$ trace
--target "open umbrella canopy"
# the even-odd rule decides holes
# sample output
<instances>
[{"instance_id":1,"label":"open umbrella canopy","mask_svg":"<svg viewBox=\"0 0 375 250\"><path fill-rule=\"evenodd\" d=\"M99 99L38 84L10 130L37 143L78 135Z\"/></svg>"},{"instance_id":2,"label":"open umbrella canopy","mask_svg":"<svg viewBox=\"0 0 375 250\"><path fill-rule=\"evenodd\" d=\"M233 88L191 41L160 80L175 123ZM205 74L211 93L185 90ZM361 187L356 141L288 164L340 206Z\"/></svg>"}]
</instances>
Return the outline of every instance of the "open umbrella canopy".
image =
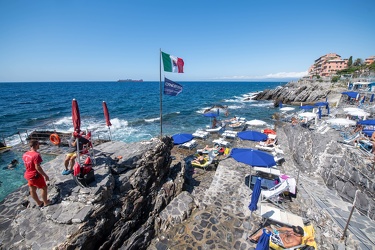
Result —
<instances>
[{"instance_id":1,"label":"open umbrella canopy","mask_svg":"<svg viewBox=\"0 0 375 250\"><path fill-rule=\"evenodd\" d=\"M306 109L304 110L308 109L312 109L315 107L311 105L303 105L305 106L300 106L301 109Z\"/></svg>"},{"instance_id":2,"label":"open umbrella canopy","mask_svg":"<svg viewBox=\"0 0 375 250\"><path fill-rule=\"evenodd\" d=\"M358 94L358 92L350 91L346 92L343 92L340 94L347 95L351 98L357 98Z\"/></svg>"},{"instance_id":3,"label":"open umbrella canopy","mask_svg":"<svg viewBox=\"0 0 375 250\"><path fill-rule=\"evenodd\" d=\"M352 112L355 111L353 112L359 111L360 112L365 110L355 107L346 107L348 108L344 108L343 110L348 113L348 112Z\"/></svg>"},{"instance_id":4,"label":"open umbrella canopy","mask_svg":"<svg viewBox=\"0 0 375 250\"><path fill-rule=\"evenodd\" d=\"M352 126L356 124L356 121L348 119L342 118L335 118L331 119L328 119L326 122L333 125L344 126Z\"/></svg>"},{"instance_id":5,"label":"open umbrella canopy","mask_svg":"<svg viewBox=\"0 0 375 250\"><path fill-rule=\"evenodd\" d=\"M299 116L309 118L315 118L316 117L316 113L308 112L304 112L300 114L299 115Z\"/></svg>"},{"instance_id":6,"label":"open umbrella canopy","mask_svg":"<svg viewBox=\"0 0 375 250\"><path fill-rule=\"evenodd\" d=\"M240 132L237 134L240 139L244 140L259 141L263 141L267 140L267 136L268 137L266 134L256 131L252 130L247 130L249 131L244 131Z\"/></svg>"},{"instance_id":7,"label":"open umbrella canopy","mask_svg":"<svg viewBox=\"0 0 375 250\"><path fill-rule=\"evenodd\" d=\"M318 102L313 105L315 106L327 106L328 104L328 102Z\"/></svg>"},{"instance_id":8,"label":"open umbrella canopy","mask_svg":"<svg viewBox=\"0 0 375 250\"><path fill-rule=\"evenodd\" d=\"M253 149L249 148L233 148L231 151L230 156L236 160L236 161L241 162L247 164L251 166L266 167L271 167L276 165L273 155L267 153L263 151Z\"/></svg>"},{"instance_id":9,"label":"open umbrella canopy","mask_svg":"<svg viewBox=\"0 0 375 250\"><path fill-rule=\"evenodd\" d=\"M72 119L74 130L74 131L79 132L80 132L81 121L80 117L80 113L77 100L75 99L73 99L72 102Z\"/></svg>"},{"instance_id":10,"label":"open umbrella canopy","mask_svg":"<svg viewBox=\"0 0 375 250\"><path fill-rule=\"evenodd\" d=\"M352 111L346 112L349 114L353 116L355 116L366 117L370 115L370 113L366 112L363 110L359 110L357 111Z\"/></svg>"},{"instance_id":11,"label":"open umbrella canopy","mask_svg":"<svg viewBox=\"0 0 375 250\"><path fill-rule=\"evenodd\" d=\"M220 115L217 113L210 112L208 113L203 114L203 116L208 117L216 117Z\"/></svg>"},{"instance_id":12,"label":"open umbrella canopy","mask_svg":"<svg viewBox=\"0 0 375 250\"><path fill-rule=\"evenodd\" d=\"M375 125L375 120L373 119L369 120L363 120L358 122L359 124L366 125Z\"/></svg>"},{"instance_id":13,"label":"open umbrella canopy","mask_svg":"<svg viewBox=\"0 0 375 250\"><path fill-rule=\"evenodd\" d=\"M261 126L266 125L266 122L265 122L261 120L254 119L254 120L247 121L246 124L252 126Z\"/></svg>"},{"instance_id":14,"label":"open umbrella canopy","mask_svg":"<svg viewBox=\"0 0 375 250\"><path fill-rule=\"evenodd\" d=\"M257 205L261 191L261 180L263 180L259 177L258 177L254 186L253 191L251 198L251 200L249 206L248 206L251 212L257 210Z\"/></svg>"},{"instance_id":15,"label":"open umbrella canopy","mask_svg":"<svg viewBox=\"0 0 375 250\"><path fill-rule=\"evenodd\" d=\"M186 133L182 133L180 134L176 134L172 136L174 143L175 144L182 144L189 141L193 139L193 135L191 134Z\"/></svg>"},{"instance_id":16,"label":"open umbrella canopy","mask_svg":"<svg viewBox=\"0 0 375 250\"><path fill-rule=\"evenodd\" d=\"M280 111L291 111L295 109L294 107L284 107L280 108Z\"/></svg>"}]
</instances>

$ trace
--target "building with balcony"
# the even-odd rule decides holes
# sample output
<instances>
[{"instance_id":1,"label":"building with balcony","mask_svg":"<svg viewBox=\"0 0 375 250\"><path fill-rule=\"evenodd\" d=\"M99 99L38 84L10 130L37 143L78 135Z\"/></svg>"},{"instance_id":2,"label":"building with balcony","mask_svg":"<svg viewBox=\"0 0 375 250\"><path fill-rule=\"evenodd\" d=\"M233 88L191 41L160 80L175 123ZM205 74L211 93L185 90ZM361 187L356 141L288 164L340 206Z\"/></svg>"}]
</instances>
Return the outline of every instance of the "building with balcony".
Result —
<instances>
[{"instance_id":1,"label":"building with balcony","mask_svg":"<svg viewBox=\"0 0 375 250\"><path fill-rule=\"evenodd\" d=\"M375 56L371 56L365 59L365 64L368 65L372 64L375 60Z\"/></svg>"},{"instance_id":2,"label":"building with balcony","mask_svg":"<svg viewBox=\"0 0 375 250\"><path fill-rule=\"evenodd\" d=\"M330 53L325 55L324 55L315 60L313 65L311 65L308 71L309 75L309 76L313 76L318 75L322 77L325 77L330 76L336 73L337 71L342 70L347 68L348 59L341 59L341 56L335 53Z\"/></svg>"}]
</instances>

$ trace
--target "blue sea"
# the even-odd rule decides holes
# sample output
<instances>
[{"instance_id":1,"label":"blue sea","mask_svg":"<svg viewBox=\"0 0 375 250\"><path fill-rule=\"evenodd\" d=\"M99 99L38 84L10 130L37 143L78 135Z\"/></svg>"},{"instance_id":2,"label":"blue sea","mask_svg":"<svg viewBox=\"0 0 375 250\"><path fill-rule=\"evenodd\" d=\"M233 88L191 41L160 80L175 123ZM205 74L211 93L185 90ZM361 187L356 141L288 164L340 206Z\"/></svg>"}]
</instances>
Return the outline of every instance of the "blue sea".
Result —
<instances>
[{"instance_id":1,"label":"blue sea","mask_svg":"<svg viewBox=\"0 0 375 250\"><path fill-rule=\"evenodd\" d=\"M64 132L73 132L73 126L71 116L72 99L77 99L81 117L81 129L92 131L94 139L99 138L108 139L110 133L114 141L133 142L150 139L159 136L161 131L160 118L160 82L20 82L18 83L0 83L0 102L1 106L0 115L1 122L0 131L1 141L5 141L9 147L25 141L27 133L35 129L46 129ZM179 82L183 87L183 91L177 96L162 95L162 135L172 135L178 133L191 133L210 124L210 119L202 115L205 110L215 105L228 106L229 116L225 117L221 109L219 119L227 119L234 116L243 117L247 120L260 119L272 125L271 115L278 111L273 106L273 101L251 101L250 97L256 93L265 89L273 89L287 82ZM0 154L0 202L10 193L27 182L23 178L24 168L20 153L11 151ZM112 125L109 130L105 123L102 105L104 100L107 104ZM19 163L14 170L3 169L14 159L18 159ZM43 156L44 162L52 160L53 156Z\"/></svg>"}]
</instances>

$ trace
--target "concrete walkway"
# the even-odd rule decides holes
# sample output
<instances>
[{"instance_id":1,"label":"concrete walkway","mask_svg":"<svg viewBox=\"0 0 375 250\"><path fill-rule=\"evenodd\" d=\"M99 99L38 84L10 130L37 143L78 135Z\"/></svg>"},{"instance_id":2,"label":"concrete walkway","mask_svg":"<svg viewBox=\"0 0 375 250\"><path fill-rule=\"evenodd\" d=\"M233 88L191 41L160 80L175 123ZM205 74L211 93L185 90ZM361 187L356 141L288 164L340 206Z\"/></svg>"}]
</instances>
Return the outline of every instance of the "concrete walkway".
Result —
<instances>
[{"instance_id":1,"label":"concrete walkway","mask_svg":"<svg viewBox=\"0 0 375 250\"><path fill-rule=\"evenodd\" d=\"M301 186L306 192L316 203L319 208L327 212L336 224L337 224L343 231L347 223L351 211L353 207L351 203L343 201L336 192L327 188L321 178L308 178L301 175ZM362 215L355 209L354 209L347 232L347 236L349 232L348 240L354 240L359 245L359 249L375 249L375 223L367 217ZM341 241L342 234L338 236L337 240Z\"/></svg>"}]
</instances>

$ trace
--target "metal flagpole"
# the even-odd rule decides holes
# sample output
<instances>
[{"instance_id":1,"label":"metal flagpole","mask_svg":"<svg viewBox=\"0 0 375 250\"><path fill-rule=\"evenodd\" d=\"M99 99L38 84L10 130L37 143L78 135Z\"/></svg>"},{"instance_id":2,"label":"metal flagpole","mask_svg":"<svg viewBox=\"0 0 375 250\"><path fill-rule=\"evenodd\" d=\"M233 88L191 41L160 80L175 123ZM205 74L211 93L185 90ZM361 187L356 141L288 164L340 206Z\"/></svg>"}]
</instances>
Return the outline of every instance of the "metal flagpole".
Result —
<instances>
[{"instance_id":1,"label":"metal flagpole","mask_svg":"<svg viewBox=\"0 0 375 250\"><path fill-rule=\"evenodd\" d=\"M162 139L162 132L163 134L162 127L162 122L163 124L162 117L162 91L161 74L161 49L160 47L160 51L159 58L160 56L159 63L159 67L160 71L159 69L160 75L160 139Z\"/></svg>"}]
</instances>

